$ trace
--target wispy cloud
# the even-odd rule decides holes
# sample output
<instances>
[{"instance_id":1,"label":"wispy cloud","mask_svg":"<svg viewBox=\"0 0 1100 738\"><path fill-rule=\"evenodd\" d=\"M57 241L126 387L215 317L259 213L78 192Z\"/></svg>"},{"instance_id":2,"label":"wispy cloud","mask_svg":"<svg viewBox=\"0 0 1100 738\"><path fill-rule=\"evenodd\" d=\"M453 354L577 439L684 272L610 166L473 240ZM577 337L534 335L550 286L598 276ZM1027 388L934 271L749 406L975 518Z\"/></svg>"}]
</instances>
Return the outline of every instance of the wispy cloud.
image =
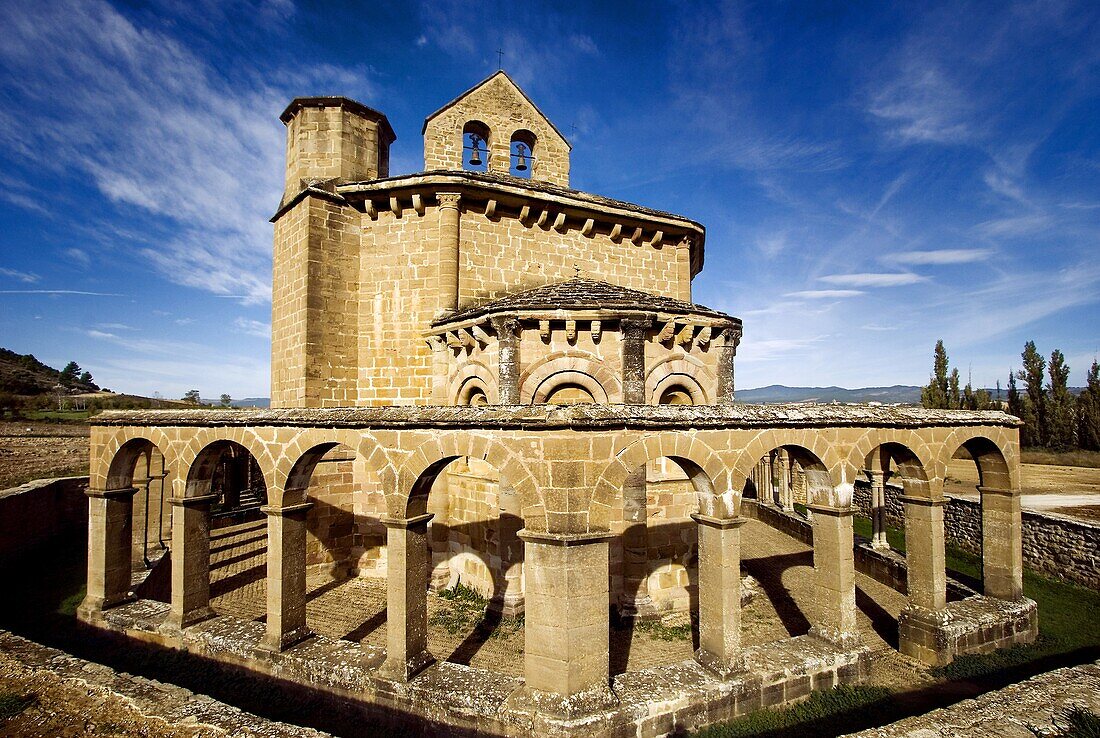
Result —
<instances>
[{"instance_id":1,"label":"wispy cloud","mask_svg":"<svg viewBox=\"0 0 1100 738\"><path fill-rule=\"evenodd\" d=\"M863 290L841 289L834 290L807 290L785 293L784 297L790 298L807 299L825 299L848 298L854 297L865 294Z\"/></svg>"},{"instance_id":2,"label":"wispy cloud","mask_svg":"<svg viewBox=\"0 0 1100 738\"><path fill-rule=\"evenodd\" d=\"M826 275L819 277L819 281L834 285L854 287L892 287L910 285L927 281L927 277L907 272L901 273L859 273Z\"/></svg>"},{"instance_id":3,"label":"wispy cloud","mask_svg":"<svg viewBox=\"0 0 1100 738\"><path fill-rule=\"evenodd\" d=\"M0 267L0 275L14 279L26 283L34 283L39 281L40 277L36 274L12 269L8 268Z\"/></svg>"},{"instance_id":4,"label":"wispy cloud","mask_svg":"<svg viewBox=\"0 0 1100 738\"><path fill-rule=\"evenodd\" d=\"M127 296L119 293L110 293L90 291L51 289L36 289L34 290L0 290L0 294L26 294L59 295L94 296L111 297L123 297Z\"/></svg>"},{"instance_id":5,"label":"wispy cloud","mask_svg":"<svg viewBox=\"0 0 1100 738\"><path fill-rule=\"evenodd\" d=\"M971 263L989 259L994 253L993 249L983 248L973 248L969 249L947 249L904 251L889 255L884 260L891 262L916 266L933 265L945 265Z\"/></svg>"},{"instance_id":6,"label":"wispy cloud","mask_svg":"<svg viewBox=\"0 0 1100 738\"><path fill-rule=\"evenodd\" d=\"M239 317L234 320L234 326L236 331L245 334L267 339L270 339L271 333L271 327L270 323Z\"/></svg>"}]
</instances>

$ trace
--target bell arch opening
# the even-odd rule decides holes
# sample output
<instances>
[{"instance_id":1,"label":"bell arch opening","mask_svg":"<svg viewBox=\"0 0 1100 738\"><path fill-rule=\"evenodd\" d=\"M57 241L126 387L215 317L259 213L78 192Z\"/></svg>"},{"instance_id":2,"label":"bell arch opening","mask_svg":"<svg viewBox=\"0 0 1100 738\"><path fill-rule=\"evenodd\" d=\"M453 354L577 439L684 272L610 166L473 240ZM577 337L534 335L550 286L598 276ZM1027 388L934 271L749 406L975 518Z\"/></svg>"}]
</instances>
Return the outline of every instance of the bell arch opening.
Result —
<instances>
[{"instance_id":1,"label":"bell arch opening","mask_svg":"<svg viewBox=\"0 0 1100 738\"><path fill-rule=\"evenodd\" d=\"M489 171L489 165L491 146L491 129L484 123L477 120L471 120L466 123L462 130L462 168L468 171L485 172Z\"/></svg>"}]
</instances>

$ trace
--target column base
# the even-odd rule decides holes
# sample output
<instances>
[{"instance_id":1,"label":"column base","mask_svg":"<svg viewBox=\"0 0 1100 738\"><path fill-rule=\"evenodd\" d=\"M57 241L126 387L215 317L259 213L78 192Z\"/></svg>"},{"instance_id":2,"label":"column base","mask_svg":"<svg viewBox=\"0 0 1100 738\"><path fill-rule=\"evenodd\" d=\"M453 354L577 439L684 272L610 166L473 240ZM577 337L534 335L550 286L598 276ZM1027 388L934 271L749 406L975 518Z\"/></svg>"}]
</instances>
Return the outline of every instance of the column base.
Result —
<instances>
[{"instance_id":1,"label":"column base","mask_svg":"<svg viewBox=\"0 0 1100 738\"><path fill-rule=\"evenodd\" d=\"M628 619L647 620L659 619L663 614L649 595L646 594L642 596L631 598L625 595L620 598L617 607L619 617Z\"/></svg>"},{"instance_id":2,"label":"column base","mask_svg":"<svg viewBox=\"0 0 1100 738\"><path fill-rule=\"evenodd\" d=\"M131 593L108 598L86 596L79 606L76 612L78 619L90 623L101 622L104 611L117 606L131 602L135 599Z\"/></svg>"},{"instance_id":3,"label":"column base","mask_svg":"<svg viewBox=\"0 0 1100 738\"><path fill-rule=\"evenodd\" d=\"M279 653L299 644L315 635L309 628L304 626L274 638L268 635L265 636L260 646L262 651L274 654Z\"/></svg>"},{"instance_id":4,"label":"column base","mask_svg":"<svg viewBox=\"0 0 1100 738\"><path fill-rule=\"evenodd\" d=\"M568 696L536 689L525 685L517 689L510 694L501 707L501 711L512 711L523 714L536 714L558 720L573 720L609 710L618 706L619 702L608 685L599 685Z\"/></svg>"},{"instance_id":5,"label":"column base","mask_svg":"<svg viewBox=\"0 0 1100 738\"><path fill-rule=\"evenodd\" d=\"M952 662L958 656L970 653L988 653L1000 648L1033 642L1038 635L1038 616L1036 602L1025 598L1012 602L977 595L948 604L942 611L935 612L909 605L898 617L899 635L899 650L904 654L933 666L942 666Z\"/></svg>"},{"instance_id":6,"label":"column base","mask_svg":"<svg viewBox=\"0 0 1100 738\"><path fill-rule=\"evenodd\" d=\"M720 678L724 680L746 672L745 663L742 654L732 657L721 657L701 648L695 651L695 660L702 666Z\"/></svg>"},{"instance_id":7,"label":"column base","mask_svg":"<svg viewBox=\"0 0 1100 738\"><path fill-rule=\"evenodd\" d=\"M427 650L406 659L392 659L388 657L378 670L376 674L376 678L387 681L396 682L409 682L425 670L436 663L435 657Z\"/></svg>"},{"instance_id":8,"label":"column base","mask_svg":"<svg viewBox=\"0 0 1100 738\"><path fill-rule=\"evenodd\" d=\"M170 612L164 623L164 629L170 632L182 630L184 628L189 627L210 619L216 617L217 613L209 606L204 606L190 611L182 615L178 615L174 612Z\"/></svg>"}]
</instances>

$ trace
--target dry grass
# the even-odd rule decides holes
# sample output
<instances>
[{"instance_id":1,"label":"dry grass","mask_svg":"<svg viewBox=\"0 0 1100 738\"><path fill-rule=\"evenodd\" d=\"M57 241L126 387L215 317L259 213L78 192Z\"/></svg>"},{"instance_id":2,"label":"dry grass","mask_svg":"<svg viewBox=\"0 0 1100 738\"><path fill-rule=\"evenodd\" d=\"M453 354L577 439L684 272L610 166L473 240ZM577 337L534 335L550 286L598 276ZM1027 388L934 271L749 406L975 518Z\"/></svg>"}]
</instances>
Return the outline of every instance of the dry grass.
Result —
<instances>
[{"instance_id":1,"label":"dry grass","mask_svg":"<svg viewBox=\"0 0 1100 738\"><path fill-rule=\"evenodd\" d=\"M1066 466L1090 468L1100 468L1100 452L1083 450L1061 451L1055 451L1044 449L1024 449L1021 453L1021 462L1025 464Z\"/></svg>"}]
</instances>

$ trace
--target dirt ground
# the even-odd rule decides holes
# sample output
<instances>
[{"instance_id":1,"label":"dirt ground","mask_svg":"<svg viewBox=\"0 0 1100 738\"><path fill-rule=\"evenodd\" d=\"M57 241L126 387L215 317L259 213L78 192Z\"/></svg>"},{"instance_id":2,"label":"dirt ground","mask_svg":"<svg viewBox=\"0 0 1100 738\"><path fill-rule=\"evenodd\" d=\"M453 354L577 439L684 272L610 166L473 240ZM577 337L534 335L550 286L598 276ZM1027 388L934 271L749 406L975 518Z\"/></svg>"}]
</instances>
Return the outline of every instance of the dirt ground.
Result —
<instances>
[{"instance_id":1,"label":"dirt ground","mask_svg":"<svg viewBox=\"0 0 1100 738\"><path fill-rule=\"evenodd\" d=\"M0 422L0 489L6 489L38 478L87 474L89 445L89 427L85 425L43 423L31 421L13 422Z\"/></svg>"},{"instance_id":2,"label":"dirt ground","mask_svg":"<svg viewBox=\"0 0 1100 738\"><path fill-rule=\"evenodd\" d=\"M1026 509L1054 512L1089 520L1100 520L1100 468L1095 468L1037 464L1021 464L1022 507ZM971 460L955 460L949 465L945 487L946 493L972 499L978 499L975 487L978 483L977 468Z\"/></svg>"}]
</instances>

